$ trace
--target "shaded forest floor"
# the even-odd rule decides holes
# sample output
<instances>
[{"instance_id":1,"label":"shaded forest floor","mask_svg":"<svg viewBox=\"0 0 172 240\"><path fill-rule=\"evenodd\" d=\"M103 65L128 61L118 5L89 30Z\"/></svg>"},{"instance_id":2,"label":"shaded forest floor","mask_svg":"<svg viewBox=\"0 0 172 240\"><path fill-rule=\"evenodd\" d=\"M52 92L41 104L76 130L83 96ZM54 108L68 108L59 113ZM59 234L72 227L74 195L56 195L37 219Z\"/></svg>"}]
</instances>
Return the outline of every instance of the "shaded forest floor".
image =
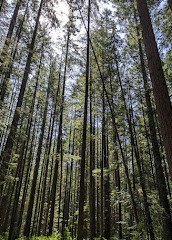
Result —
<instances>
[{"instance_id":1,"label":"shaded forest floor","mask_svg":"<svg viewBox=\"0 0 172 240\"><path fill-rule=\"evenodd\" d=\"M68 231L64 237L63 238L61 234L57 232L57 233L53 235L48 237L44 236L34 237L29 238L29 240L71 240L76 240L76 238L73 238L71 237L69 232ZM0 240L8 240L8 234L7 232L4 236L0 235ZM137 239L137 240L141 239L140 240L143 238L139 238L138 234L136 237L136 235L129 239L132 240ZM28 240L26 237L20 237L22 238L18 238L17 240ZM111 237L110 240L117 240L120 238L116 237ZM94 240L102 240L102 238L98 237L100 238L94 238ZM89 238L88 238L84 240L89 240ZM103 240L106 240L104 237ZM125 239L120 239L123 240Z\"/></svg>"}]
</instances>

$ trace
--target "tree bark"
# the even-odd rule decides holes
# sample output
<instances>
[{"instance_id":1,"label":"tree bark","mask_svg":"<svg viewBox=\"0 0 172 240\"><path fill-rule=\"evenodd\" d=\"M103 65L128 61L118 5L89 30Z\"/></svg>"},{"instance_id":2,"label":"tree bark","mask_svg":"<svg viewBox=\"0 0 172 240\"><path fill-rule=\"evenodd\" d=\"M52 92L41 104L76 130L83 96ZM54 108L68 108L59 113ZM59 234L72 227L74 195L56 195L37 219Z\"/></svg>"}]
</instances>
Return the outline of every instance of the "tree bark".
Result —
<instances>
[{"instance_id":1,"label":"tree bark","mask_svg":"<svg viewBox=\"0 0 172 240\"><path fill-rule=\"evenodd\" d=\"M9 59L8 67L7 65L5 68L4 70L3 68L4 77L4 79L2 75L2 79L0 93L0 101L1 99L0 107L2 106L2 102L3 102L5 97L8 85L9 80L13 69L14 59L15 59L18 48L18 45L20 40L23 27L23 26L26 16L28 10L28 6L29 0L27 2L26 9L21 22L20 23L16 33L16 45L14 49L12 51L11 55L11 59Z\"/></svg>"},{"instance_id":2,"label":"tree bark","mask_svg":"<svg viewBox=\"0 0 172 240\"><path fill-rule=\"evenodd\" d=\"M129 130L131 142L131 145L134 150L136 161L137 164L140 181L140 183L143 193L143 202L145 211L146 221L148 229L149 235L150 233L150 238L151 240L155 240L155 238L153 226L149 208L149 206L147 198L147 194L145 184L145 178L142 171L141 165L141 161L138 149L136 138L133 133L133 129L131 119L132 115L132 113L130 117L129 115L125 98L123 88L118 65L118 61L116 60L117 73L121 89L122 97L124 102L125 112L126 110L127 121L129 126ZM131 107L132 109L132 106Z\"/></svg>"},{"instance_id":3,"label":"tree bark","mask_svg":"<svg viewBox=\"0 0 172 240\"><path fill-rule=\"evenodd\" d=\"M55 164L54 171L52 187L51 194L51 205L50 214L49 229L49 233L47 234L51 235L53 231L54 210L55 208L56 189L57 183L58 174L59 158L61 145L62 137L62 129L63 119L64 101L65 93L66 79L67 67L68 61L69 45L70 41L71 25L68 28L67 39L66 48L65 61L65 65L63 81L62 100L60 110L60 119L58 133L57 145L56 154ZM72 20L70 18L70 25Z\"/></svg>"},{"instance_id":4,"label":"tree bark","mask_svg":"<svg viewBox=\"0 0 172 240\"><path fill-rule=\"evenodd\" d=\"M97 214L97 216L96 221L97 219L96 230L97 230L96 233L97 235L95 236L99 237L100 233L100 202L99 197L100 193L99 195L100 187L100 178L101 177L97 176L96 181L97 186L96 191L96 197L97 205L96 203L97 210L96 208L97 212L96 210ZM99 154L100 156L99 151L99 138L98 140L99 133L98 124L99 120L97 115L97 131L96 136L97 134L96 139L97 137L96 144L97 142L96 157L96 163L97 169L101 168L99 166Z\"/></svg>"},{"instance_id":5,"label":"tree bark","mask_svg":"<svg viewBox=\"0 0 172 240\"><path fill-rule=\"evenodd\" d=\"M82 240L84 237L84 210L85 192L85 169L86 141L87 123L87 115L88 97L88 89L89 71L89 61L90 49L89 45L90 45L89 41L90 29L90 24L91 0L88 0L88 22L87 41L87 55L86 70L86 74L85 93L84 114L83 130L82 141L81 163L80 185L79 204L79 210L78 229L78 234L77 238L78 240Z\"/></svg>"},{"instance_id":6,"label":"tree bark","mask_svg":"<svg viewBox=\"0 0 172 240\"><path fill-rule=\"evenodd\" d=\"M145 92L145 96L147 108L149 124L150 131L150 135L151 139L153 152L155 165L156 175L156 180L158 192L159 194L160 204L164 209L165 213L162 213L163 217L163 239L166 240L170 239L172 236L172 226L170 208L168 200L165 178L162 166L162 158L159 149L158 139L157 138L155 124L153 113L152 105L150 96L150 92L147 80L147 75L145 65L141 43L141 40L139 39L138 42L140 59L141 63L142 76L143 78ZM137 26L137 36L139 37L139 30ZM136 25L137 23L137 19L135 15ZM161 98L160 94L159 97Z\"/></svg>"},{"instance_id":7,"label":"tree bark","mask_svg":"<svg viewBox=\"0 0 172 240\"><path fill-rule=\"evenodd\" d=\"M43 44L42 46L42 53L40 59L37 76L36 83L33 96L32 102L29 113L29 117L27 126L26 133L27 138L23 143L22 149L20 155L18 163L18 167L20 170L18 176L19 180L17 183L16 189L15 198L13 205L12 215L11 218L9 234L9 238L10 240L15 239L15 235L13 233L16 216L18 205L21 188L23 177L24 170L26 159L26 158L28 147L30 136L32 124L34 107L35 106L36 92L37 94L38 83L42 61L43 55Z\"/></svg>"},{"instance_id":8,"label":"tree bark","mask_svg":"<svg viewBox=\"0 0 172 240\"><path fill-rule=\"evenodd\" d=\"M109 173L106 173L106 175L104 181L104 220L105 224L104 225L104 235L105 239L109 240L111 237L111 213L110 196L110 178ZM109 147L108 140L108 136L106 132L105 141L105 146L104 151L105 149L104 156L104 167L108 172L109 170L109 152L108 145Z\"/></svg>"},{"instance_id":9,"label":"tree bark","mask_svg":"<svg viewBox=\"0 0 172 240\"><path fill-rule=\"evenodd\" d=\"M24 213L24 208L26 200L28 187L29 185L29 183L31 168L33 160L33 153L35 149L34 150L34 145L37 140L35 137L36 125L36 118L35 120L33 130L31 141L30 148L28 156L28 163L27 167L26 174L24 181L24 187L22 196L21 205L19 210L19 214L17 224L16 224L18 229L15 235L17 239L19 236L19 234L21 229L22 221L22 217ZM38 105L37 107L36 114L38 110ZM26 155L25 156L26 158Z\"/></svg>"},{"instance_id":10,"label":"tree bark","mask_svg":"<svg viewBox=\"0 0 172 240\"><path fill-rule=\"evenodd\" d=\"M90 170L89 168L90 177L89 181L90 181L89 193L89 197L90 215L90 239L93 240L95 236L95 225L96 227L95 218L95 181L93 177L92 172L95 166L95 158L94 143L95 141L93 135L93 129L92 104L92 82L91 69L90 72Z\"/></svg>"},{"instance_id":11,"label":"tree bark","mask_svg":"<svg viewBox=\"0 0 172 240\"><path fill-rule=\"evenodd\" d=\"M20 6L21 6L22 0L17 0L17 2L12 16L8 31L6 38L5 43L2 50L0 58L0 65L1 63L0 70L0 74L2 74L3 69L3 65L8 52L8 49L11 43L11 40L13 32L16 22Z\"/></svg>"},{"instance_id":12,"label":"tree bark","mask_svg":"<svg viewBox=\"0 0 172 240\"><path fill-rule=\"evenodd\" d=\"M25 226L24 231L24 236L29 237L30 233L31 222L33 206L34 202L36 186L38 174L38 172L40 160L42 149L43 140L44 136L45 127L46 123L46 119L47 115L48 105L50 90L50 81L52 80L51 77L51 68L50 71L49 80L48 84L46 100L43 116L43 119L41 129L41 134L40 134L38 146L36 160L35 164L33 177L31 189L29 201L27 213Z\"/></svg>"},{"instance_id":13,"label":"tree bark","mask_svg":"<svg viewBox=\"0 0 172 240\"><path fill-rule=\"evenodd\" d=\"M43 187L43 192L41 206L40 215L40 219L38 229L38 235L40 235L40 233L42 225L42 218L44 205L45 199L45 194L47 183L48 165L49 167L50 154L52 142L52 140L54 129L55 120L57 108L58 98L59 93L60 89L61 73L61 68L60 70L57 91L56 95L56 99L54 108L53 119L51 130L50 140L48 150L46 157L47 157L45 169L45 173Z\"/></svg>"},{"instance_id":14,"label":"tree bark","mask_svg":"<svg viewBox=\"0 0 172 240\"><path fill-rule=\"evenodd\" d=\"M68 198L68 181L69 169L69 165L67 161L66 172L65 187L64 199L63 210L62 230L62 236L64 240L65 240L65 227L67 227L67 223L66 222L67 218L66 214L67 215ZM71 142L71 136L72 126L70 126L69 141L68 153L70 154Z\"/></svg>"},{"instance_id":15,"label":"tree bark","mask_svg":"<svg viewBox=\"0 0 172 240\"><path fill-rule=\"evenodd\" d=\"M138 11L142 28L143 41L144 41L146 53L148 61L148 65L150 73L153 88L153 92L157 109L158 117L160 125L160 128L163 140L168 162L171 179L172 179L172 123L172 109L167 87L162 67L162 65L159 54L154 34L152 27L151 21L147 4L146 0L137 0Z\"/></svg>"},{"instance_id":16,"label":"tree bark","mask_svg":"<svg viewBox=\"0 0 172 240\"><path fill-rule=\"evenodd\" d=\"M109 107L112 119L112 123L114 131L115 135L116 134L119 145L120 150L122 159L124 166L125 172L127 179L129 193L131 197L131 201L133 208L135 218L137 225L139 222L137 210L136 201L135 201L131 185L131 181L130 180L128 168L124 154L122 146L121 141L117 128L116 122L114 109L113 104L113 102L111 102L110 98L107 91L104 78L101 71L97 56L96 55L91 39L89 37L89 40L93 53L98 70L102 82L103 88L104 89L107 100ZM88 33L87 29L86 30Z\"/></svg>"},{"instance_id":17,"label":"tree bark","mask_svg":"<svg viewBox=\"0 0 172 240\"><path fill-rule=\"evenodd\" d=\"M27 58L26 65L23 78L22 83L19 94L17 104L13 118L13 119L10 130L4 150L1 156L1 165L0 178L0 182L2 185L0 194L1 194L3 187L3 181L4 183L6 172L7 174L8 163L10 159L13 146L17 129L18 122L20 117L19 110L22 105L24 94L26 86L28 80L33 53L35 42L36 37L39 23L39 19L40 17L43 4L43 1L45 0L41 0L40 6L38 12L34 30L31 43L29 50L29 53Z\"/></svg>"}]
</instances>

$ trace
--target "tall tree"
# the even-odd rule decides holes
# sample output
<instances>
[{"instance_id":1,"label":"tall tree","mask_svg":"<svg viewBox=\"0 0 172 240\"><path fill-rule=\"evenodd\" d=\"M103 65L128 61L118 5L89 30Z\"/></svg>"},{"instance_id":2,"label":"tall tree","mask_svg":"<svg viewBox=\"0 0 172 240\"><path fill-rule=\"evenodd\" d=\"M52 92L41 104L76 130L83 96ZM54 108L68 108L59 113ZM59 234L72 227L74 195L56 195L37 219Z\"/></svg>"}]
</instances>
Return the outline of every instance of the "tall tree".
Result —
<instances>
[{"instance_id":1,"label":"tall tree","mask_svg":"<svg viewBox=\"0 0 172 240\"><path fill-rule=\"evenodd\" d=\"M66 46L65 61L64 72L63 81L62 96L60 110L60 117L58 133L57 145L56 154L55 165L54 170L52 187L51 192L51 203L50 212L49 231L49 235L51 235L53 230L54 212L55 208L56 190L58 174L59 158L61 146L62 136L63 117L64 106L65 100L66 79L66 77L68 64L69 50L70 39L72 23L73 19L72 13L70 13L69 20L67 28L67 39Z\"/></svg>"},{"instance_id":2,"label":"tall tree","mask_svg":"<svg viewBox=\"0 0 172 240\"><path fill-rule=\"evenodd\" d=\"M37 15L36 21L33 34L31 43L29 49L29 53L27 59L23 77L22 82L20 89L20 92L18 98L17 103L12 122L10 130L6 143L4 150L1 156L1 165L0 176L1 190L0 194L2 193L3 183L5 179L5 175L7 174L8 163L10 159L13 146L19 120L20 116L19 109L21 108L23 101L25 90L29 75L32 57L33 56L33 52L38 29L39 21L44 0L41 0L39 8Z\"/></svg>"},{"instance_id":3,"label":"tall tree","mask_svg":"<svg viewBox=\"0 0 172 240\"><path fill-rule=\"evenodd\" d=\"M137 0L137 6L141 24L142 28L143 39L145 46L146 54L147 56L149 69L152 83L154 96L157 110L160 127L161 132L167 157L171 178L172 180L172 124L171 126L172 118L172 109L167 87L162 66L161 60L159 54L155 37L153 30L151 21L147 4L146 0Z\"/></svg>"},{"instance_id":4,"label":"tall tree","mask_svg":"<svg viewBox=\"0 0 172 240\"><path fill-rule=\"evenodd\" d=\"M21 6L22 0L17 0L16 4L11 20L8 31L3 49L1 53L0 60L1 63L0 72L2 75L3 65L3 64L6 59L5 59L7 55L9 46L11 44L11 40L13 32L16 22L20 6ZM2 6L2 3L1 4Z\"/></svg>"},{"instance_id":5,"label":"tall tree","mask_svg":"<svg viewBox=\"0 0 172 240\"><path fill-rule=\"evenodd\" d=\"M95 181L93 177L93 170L95 167L95 151L94 146L95 142L94 137L93 122L92 105L93 98L92 81L92 73L90 69L90 164L90 170L89 168L90 174L90 180L89 195L90 213L90 239L94 239L95 235L95 224L96 226L95 217Z\"/></svg>"},{"instance_id":6,"label":"tall tree","mask_svg":"<svg viewBox=\"0 0 172 240\"><path fill-rule=\"evenodd\" d=\"M22 29L23 31L23 26L28 10L29 0L28 0L26 5L26 9L24 13L23 17L17 29L16 34L16 44L14 49L12 48L11 56L7 62L7 66L4 66L3 63L0 69L0 71L2 67L3 69L1 73L3 78L2 80L0 92L0 100L2 101L0 106L2 107L2 103L4 99L6 94L9 81L13 68L14 62L18 49L19 42L21 37ZM5 53L2 52L2 56L3 55L7 54L7 49L6 50L5 48ZM6 45L5 43L6 49L7 47L7 43ZM4 55L3 57L5 57ZM4 77L3 75L4 73Z\"/></svg>"},{"instance_id":7,"label":"tall tree","mask_svg":"<svg viewBox=\"0 0 172 240\"><path fill-rule=\"evenodd\" d=\"M170 208L168 200L168 197L166 185L165 178L162 165L162 159L158 142L155 125L153 110L150 95L150 91L147 79L147 75L146 70L144 58L141 42L141 40L139 37L139 30L137 26L137 35L139 39L138 42L140 59L141 63L141 67L143 80L144 82L145 96L147 108L148 118L149 120L150 134L152 145L154 158L156 174L156 180L158 192L159 192L160 204L164 209L163 224L163 238L168 240L171 235L172 237L172 226ZM135 16L136 24L137 22L137 17Z\"/></svg>"},{"instance_id":8,"label":"tall tree","mask_svg":"<svg viewBox=\"0 0 172 240\"><path fill-rule=\"evenodd\" d=\"M24 140L21 151L20 156L18 162L18 168L19 170L17 176L15 176L19 178L19 181L17 181L17 187L16 185L15 195L11 217L9 235L9 239L13 239L16 237L13 233L14 229L15 220L17 217L16 215L18 207L19 200L23 177L26 160L26 158L29 142L31 131L31 129L33 122L32 123L33 118L33 114L35 103L37 90L38 88L38 82L40 74L41 66L43 57L43 53L44 43L42 45L42 51L38 68L37 77L34 92L32 102L29 113L29 117L27 125L26 132L27 137L26 140Z\"/></svg>"},{"instance_id":9,"label":"tall tree","mask_svg":"<svg viewBox=\"0 0 172 240\"><path fill-rule=\"evenodd\" d=\"M50 92L50 88L53 75L52 70L53 70L51 65L50 69L50 73L49 75L48 86L46 96L45 108L44 109L43 118L42 122L41 131L38 144L37 154L36 159L33 176L32 184L30 194L29 202L27 212L25 227L24 231L24 235L27 237L29 237L30 233L31 221L33 209L33 205L34 203L36 186L38 174L39 167L42 148L44 136L46 122L48 107L49 98Z\"/></svg>"},{"instance_id":10,"label":"tall tree","mask_svg":"<svg viewBox=\"0 0 172 240\"><path fill-rule=\"evenodd\" d=\"M88 0L88 20L87 39L87 51L86 70L86 75L85 90L85 94L84 113L83 130L82 141L82 145L81 160L81 164L80 183L79 204L79 210L78 229L78 234L77 238L78 240L82 240L84 237L83 233L84 225L84 211L85 191L85 168L86 148L86 143L87 123L87 117L88 97L88 88L89 82L88 84L89 78L89 67L90 47L90 22L91 4L91 0Z\"/></svg>"}]
</instances>

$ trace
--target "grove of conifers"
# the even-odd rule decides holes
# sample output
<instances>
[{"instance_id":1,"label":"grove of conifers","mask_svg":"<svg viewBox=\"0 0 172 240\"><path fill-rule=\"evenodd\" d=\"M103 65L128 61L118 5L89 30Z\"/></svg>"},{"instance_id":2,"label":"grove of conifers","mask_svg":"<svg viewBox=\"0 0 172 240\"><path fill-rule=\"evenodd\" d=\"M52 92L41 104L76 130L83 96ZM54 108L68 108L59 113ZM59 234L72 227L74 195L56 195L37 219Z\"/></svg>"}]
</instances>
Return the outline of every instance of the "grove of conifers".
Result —
<instances>
[{"instance_id":1,"label":"grove of conifers","mask_svg":"<svg viewBox=\"0 0 172 240\"><path fill-rule=\"evenodd\" d=\"M0 0L0 239L8 240L21 239L46 239L67 240L98 239L115 240L119 239L134 240L172 240L172 108L171 104L172 90L172 0L28 0Z\"/></svg>"}]
</instances>

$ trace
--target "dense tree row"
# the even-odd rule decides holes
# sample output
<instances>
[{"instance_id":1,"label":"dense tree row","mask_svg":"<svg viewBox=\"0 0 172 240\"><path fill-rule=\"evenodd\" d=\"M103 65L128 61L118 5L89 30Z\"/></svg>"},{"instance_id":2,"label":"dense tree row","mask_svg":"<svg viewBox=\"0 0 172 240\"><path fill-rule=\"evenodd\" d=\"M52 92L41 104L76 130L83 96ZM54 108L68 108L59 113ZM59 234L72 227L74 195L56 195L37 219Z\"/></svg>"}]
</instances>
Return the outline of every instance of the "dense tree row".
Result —
<instances>
[{"instance_id":1,"label":"dense tree row","mask_svg":"<svg viewBox=\"0 0 172 240\"><path fill-rule=\"evenodd\" d=\"M172 1L150 1L146 0L114 1L70 1L0 0L0 7L1 48L0 61L0 189L0 234L3 239L13 240L20 237L28 239L34 236L55 236L55 239L129 239L172 240L171 202L172 156L172 115L171 100L172 84L171 47ZM60 13L60 5L68 9L64 14ZM66 24L64 15L68 16Z\"/></svg>"}]
</instances>

